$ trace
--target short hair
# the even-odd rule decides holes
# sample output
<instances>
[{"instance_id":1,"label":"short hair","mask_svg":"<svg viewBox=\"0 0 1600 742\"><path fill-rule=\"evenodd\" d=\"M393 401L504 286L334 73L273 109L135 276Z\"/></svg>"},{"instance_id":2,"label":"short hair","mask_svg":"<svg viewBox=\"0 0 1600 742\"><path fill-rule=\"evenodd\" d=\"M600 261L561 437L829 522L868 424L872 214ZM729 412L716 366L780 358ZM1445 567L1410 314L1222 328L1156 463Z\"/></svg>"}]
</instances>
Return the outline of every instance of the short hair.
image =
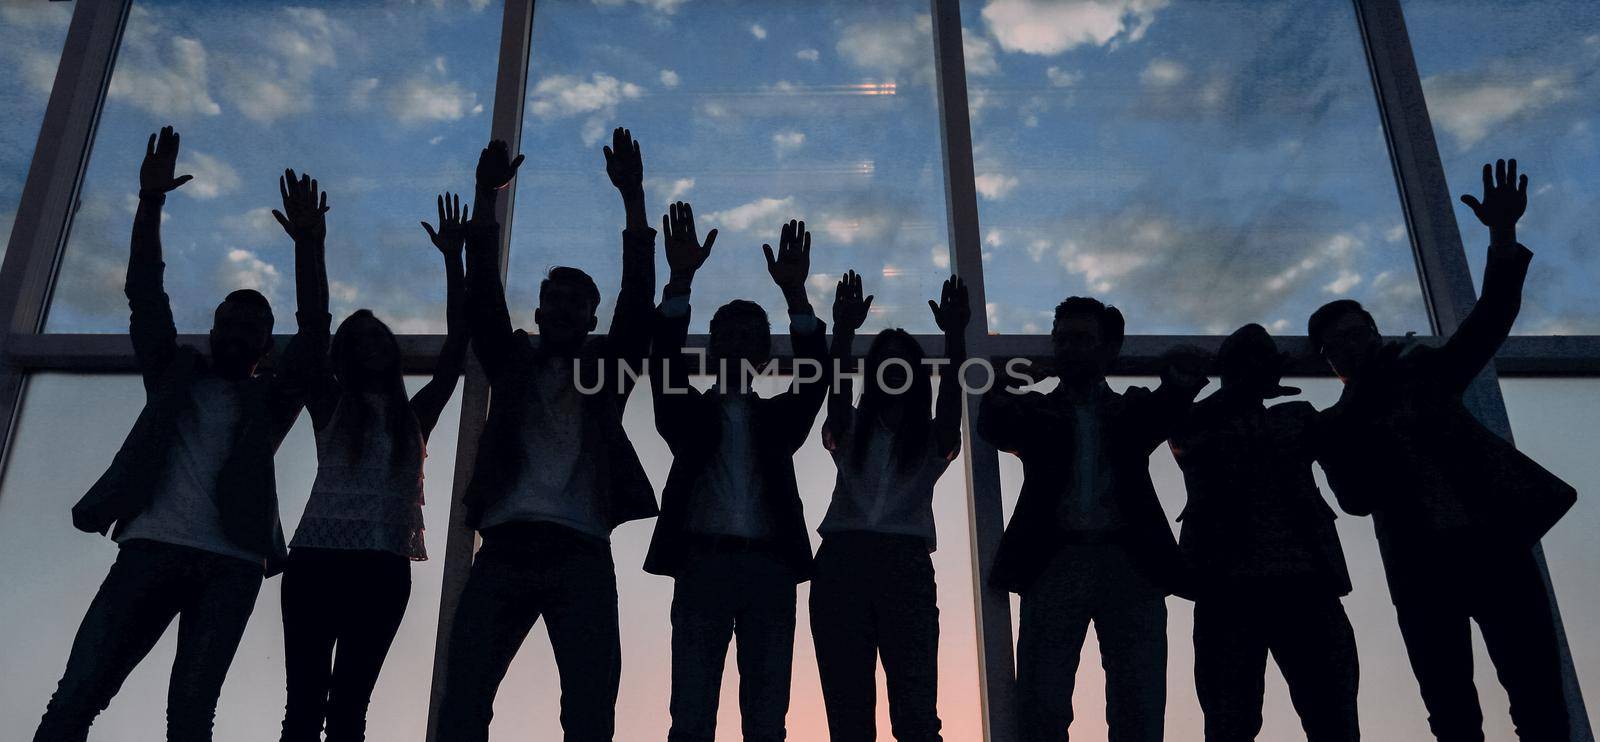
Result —
<instances>
[{"instance_id":1,"label":"short hair","mask_svg":"<svg viewBox=\"0 0 1600 742\"><path fill-rule=\"evenodd\" d=\"M233 291L226 295L222 303L234 302L252 307L259 310L265 315L267 328L270 333L274 323L273 311L269 301L264 295L254 289L242 288Z\"/></svg>"},{"instance_id":2,"label":"short hair","mask_svg":"<svg viewBox=\"0 0 1600 742\"><path fill-rule=\"evenodd\" d=\"M1102 343L1113 346L1120 346L1124 340L1125 328L1125 321L1120 311L1113 306L1108 306L1095 298L1072 296L1057 304L1054 315L1056 321L1073 316L1085 316L1096 320L1100 327Z\"/></svg>"},{"instance_id":3,"label":"short hair","mask_svg":"<svg viewBox=\"0 0 1600 742\"><path fill-rule=\"evenodd\" d=\"M765 310L757 302L741 299L735 299L718 308L710 321L709 329L711 334L717 334L718 327L728 322L746 318L759 321L770 334L771 329L770 320Z\"/></svg>"},{"instance_id":4,"label":"short hair","mask_svg":"<svg viewBox=\"0 0 1600 742\"><path fill-rule=\"evenodd\" d=\"M1314 351L1320 354L1323 350L1323 337L1332 324L1344 316L1352 313L1361 316L1376 333L1377 327L1374 317L1357 301L1352 299L1339 299L1325 304L1313 312L1308 321L1308 336Z\"/></svg>"},{"instance_id":5,"label":"short hair","mask_svg":"<svg viewBox=\"0 0 1600 742\"><path fill-rule=\"evenodd\" d=\"M557 266L549 269L545 278L540 283L540 297L542 301L547 289L554 284L568 285L579 289L584 297L590 304L592 311L598 310L601 300L600 293L595 282L587 273L580 269L564 266Z\"/></svg>"}]
</instances>

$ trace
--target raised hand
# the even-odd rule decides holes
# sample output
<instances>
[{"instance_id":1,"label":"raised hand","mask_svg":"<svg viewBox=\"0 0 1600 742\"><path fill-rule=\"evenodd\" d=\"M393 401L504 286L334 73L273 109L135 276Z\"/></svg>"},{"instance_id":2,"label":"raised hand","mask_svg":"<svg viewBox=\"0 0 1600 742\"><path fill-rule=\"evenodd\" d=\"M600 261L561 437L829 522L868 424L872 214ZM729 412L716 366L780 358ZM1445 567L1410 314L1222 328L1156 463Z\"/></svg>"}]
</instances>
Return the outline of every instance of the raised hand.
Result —
<instances>
[{"instance_id":1,"label":"raised hand","mask_svg":"<svg viewBox=\"0 0 1600 742\"><path fill-rule=\"evenodd\" d=\"M782 228L779 247L776 256L770 244L763 244L769 274L776 285L787 293L796 290L803 291L805 281L809 274L809 258L811 247L811 234L806 230L804 221L791 220Z\"/></svg>"},{"instance_id":2,"label":"raised hand","mask_svg":"<svg viewBox=\"0 0 1600 742\"><path fill-rule=\"evenodd\" d=\"M158 134L151 134L147 143L147 150L140 169L140 189L142 193L164 194L173 190L192 180L193 175L174 176L176 161L180 145L180 135L170 126L162 128Z\"/></svg>"},{"instance_id":3,"label":"raised hand","mask_svg":"<svg viewBox=\"0 0 1600 742\"><path fill-rule=\"evenodd\" d=\"M1481 223L1490 228L1492 235L1509 235L1515 242L1515 226L1527 207L1527 175L1518 176L1516 159L1498 160L1493 166L1485 164L1482 171L1484 194L1482 201L1469 194L1462 195L1459 200L1471 208Z\"/></svg>"},{"instance_id":4,"label":"raised hand","mask_svg":"<svg viewBox=\"0 0 1600 742\"><path fill-rule=\"evenodd\" d=\"M284 210L273 209L272 214L288 235L295 241L324 239L326 234L325 215L328 210L326 193L320 192L318 182L306 174L296 175L292 169L286 169L280 180L280 191Z\"/></svg>"},{"instance_id":5,"label":"raised hand","mask_svg":"<svg viewBox=\"0 0 1600 742\"><path fill-rule=\"evenodd\" d=\"M928 304L933 314L937 326L947 335L962 336L970 320L971 314L968 291L963 280L953 275L943 283L939 302L929 300Z\"/></svg>"},{"instance_id":6,"label":"raised hand","mask_svg":"<svg viewBox=\"0 0 1600 742\"><path fill-rule=\"evenodd\" d=\"M847 272L838 283L833 308L834 333L853 333L861 327L867 316L874 297L870 295L863 297L861 277L853 270Z\"/></svg>"},{"instance_id":7,"label":"raised hand","mask_svg":"<svg viewBox=\"0 0 1600 742\"><path fill-rule=\"evenodd\" d=\"M435 247L448 258L454 259L462 254L467 236L466 225L469 220L467 207L462 205L458 194L445 193L437 197L438 216L440 225L437 230L424 220L421 224Z\"/></svg>"},{"instance_id":8,"label":"raised hand","mask_svg":"<svg viewBox=\"0 0 1600 742\"><path fill-rule=\"evenodd\" d=\"M663 216L662 227L667 262L672 280L685 281L691 278L709 256L718 233L716 229L708 231L703 246L698 239L691 206L685 202L680 201L670 205L668 214Z\"/></svg>"},{"instance_id":9,"label":"raised hand","mask_svg":"<svg viewBox=\"0 0 1600 742\"><path fill-rule=\"evenodd\" d=\"M1163 385L1170 384L1177 388L1197 392L1209 383L1206 372L1212 361L1210 355L1200 348L1189 345L1181 345L1170 350L1163 355L1162 359L1164 363L1160 376Z\"/></svg>"},{"instance_id":10,"label":"raised hand","mask_svg":"<svg viewBox=\"0 0 1600 742\"><path fill-rule=\"evenodd\" d=\"M525 158L521 154L512 159L506 142L502 140L494 140L482 150L476 170L476 185L481 190L497 190L507 187Z\"/></svg>"},{"instance_id":11,"label":"raised hand","mask_svg":"<svg viewBox=\"0 0 1600 742\"><path fill-rule=\"evenodd\" d=\"M619 127L613 130L612 146L603 147L606 163L606 171L613 185L625 195L643 193L643 168L639 143L633 139L628 129Z\"/></svg>"}]
</instances>

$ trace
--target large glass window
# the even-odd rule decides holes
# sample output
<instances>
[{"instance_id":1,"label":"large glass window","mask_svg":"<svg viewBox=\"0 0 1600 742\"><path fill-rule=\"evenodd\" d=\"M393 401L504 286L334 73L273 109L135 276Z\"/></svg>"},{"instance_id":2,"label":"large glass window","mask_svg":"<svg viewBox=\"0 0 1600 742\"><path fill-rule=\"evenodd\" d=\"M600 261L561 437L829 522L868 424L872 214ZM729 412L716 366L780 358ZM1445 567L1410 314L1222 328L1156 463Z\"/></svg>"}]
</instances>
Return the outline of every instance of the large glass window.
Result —
<instances>
[{"instance_id":1,"label":"large glass window","mask_svg":"<svg viewBox=\"0 0 1600 742\"><path fill-rule=\"evenodd\" d=\"M519 176L509 281L512 309L519 323L530 326L539 281L551 265L573 265L591 273L603 291L602 330L619 280L623 206L605 174L602 150L613 126L626 126L642 141L649 212L655 227L670 201L692 202L700 232L720 229L713 255L697 278L693 332L705 332L713 308L732 298L753 299L781 320L785 305L766 273L761 244L776 244L783 221L804 218L813 234L811 300L825 319L836 279L849 268L863 273L877 321L917 332L935 331L926 303L950 273L928 3L902 0L890 2L605 2L553 0L536 5L522 150L529 157Z\"/></svg>"},{"instance_id":2,"label":"large glass window","mask_svg":"<svg viewBox=\"0 0 1600 742\"><path fill-rule=\"evenodd\" d=\"M1278 333L1303 333L1308 314L1326 300L1349 296L1367 303L1386 332L1428 329L1359 34L1349 0L1221 0L1216 2L979 0L963 4L966 62L991 330L1007 334L1048 333L1053 305L1069 294L1092 294L1122 306L1132 334L1226 333L1246 322L1259 322Z\"/></svg>"},{"instance_id":3,"label":"large glass window","mask_svg":"<svg viewBox=\"0 0 1600 742\"><path fill-rule=\"evenodd\" d=\"M1481 168L1484 163L1514 156L1530 179L1529 208L1519 227L1519 239L1536 253L1516 333L1565 335L1600 333L1600 308L1596 307L1594 236L1599 231L1600 173L1600 6L1588 0L1405 0L1403 8L1446 176L1453 194L1481 193ZM1456 202L1455 214L1475 282L1481 282L1488 233L1466 206Z\"/></svg>"},{"instance_id":4,"label":"large glass window","mask_svg":"<svg viewBox=\"0 0 1600 742\"><path fill-rule=\"evenodd\" d=\"M0 666L5 673L0 701L0 720L19 737L36 724L63 670L78 625L117 554L113 541L74 530L68 510L109 464L144 402L145 392L138 377L43 374L31 380L0 491L0 579L0 624L28 629L0 634ZM425 520L432 559L413 564L410 604L373 695L367 736L376 740L417 739L427 717L460 408L459 390L431 434L425 466ZM278 577L265 582L220 698L216 722L216 739L259 741L276 739L284 707L283 633ZM96 725L96 730L116 730L119 739L160 739L164 733L167 687L176 645L177 622L136 669ZM302 416L277 453L277 484L284 529L291 537L307 500L317 467L309 414ZM413 377L407 384L413 393L426 380Z\"/></svg>"},{"instance_id":5,"label":"large glass window","mask_svg":"<svg viewBox=\"0 0 1600 742\"><path fill-rule=\"evenodd\" d=\"M0 0L0 61L12 72L0 76L0 109L7 112L0 120L0 259L4 256L19 199L34 151L46 104L54 82L63 42L75 5L70 2L51 2L47 0Z\"/></svg>"},{"instance_id":6,"label":"large glass window","mask_svg":"<svg viewBox=\"0 0 1600 742\"><path fill-rule=\"evenodd\" d=\"M168 285L180 331L204 331L217 301L232 288L255 287L285 309L293 299L292 245L269 213L280 206L276 180L286 167L312 173L329 194L328 262L335 316L367 306L401 332L443 331L444 285L434 252L417 221L434 218L434 195L444 189L471 191L475 158L488 134L502 4L486 1L413 3L402 0L358 0L322 5L241 4L190 0L139 0L132 7L46 326L51 332L118 332L127 327L121 287L140 164L148 134L170 123L184 136L178 171L196 176L168 199L164 233Z\"/></svg>"}]
</instances>

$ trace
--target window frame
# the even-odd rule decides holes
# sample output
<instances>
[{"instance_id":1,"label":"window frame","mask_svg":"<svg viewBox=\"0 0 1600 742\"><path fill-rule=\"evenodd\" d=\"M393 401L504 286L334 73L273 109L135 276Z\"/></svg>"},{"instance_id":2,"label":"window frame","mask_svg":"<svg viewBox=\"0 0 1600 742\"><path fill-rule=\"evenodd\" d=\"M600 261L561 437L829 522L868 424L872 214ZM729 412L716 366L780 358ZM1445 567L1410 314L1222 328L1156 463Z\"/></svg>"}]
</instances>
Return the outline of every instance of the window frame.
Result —
<instances>
[{"instance_id":1,"label":"window frame","mask_svg":"<svg viewBox=\"0 0 1600 742\"><path fill-rule=\"evenodd\" d=\"M77 0L0 274L0 463L8 452L28 377L37 372L134 372L134 358L125 334L44 334L43 323L132 0ZM1422 341L1436 343L1457 328L1477 299L1399 0L1352 0L1432 333ZM979 397L969 394L964 408L965 475L970 517L982 713L988 742L1017 740L1010 596L984 584L1004 528L998 453L971 430ZM975 306L986 305L959 0L930 0L951 265L967 280ZM475 358L466 370L445 562L427 740L437 739L436 718L451 620L478 541L466 524L460 498L470 474L489 405L489 386ZM1469 407L1496 433L1512 438L1497 376L1600 377L1600 336L1512 336L1468 392ZM490 136L518 146L524 121L535 0L505 0ZM990 335L984 312L975 313L966 335L972 357L1042 359L1051 355L1048 335ZM1222 336L1132 335L1114 371L1117 375L1154 374L1162 354L1181 344L1216 351ZM426 372L438 357L443 335L410 333L399 337L407 372ZM1574 740L1594 739L1563 631L1561 638ZM516 186L503 190L495 208L503 230L502 273L508 262ZM1289 370L1294 375L1331 376L1325 365L1307 360ZM1305 336L1288 336L1281 344L1300 358L1311 358ZM941 337L925 333L914 337L930 352L942 348ZM775 356L790 357L787 338L776 338ZM690 347L704 347L706 335L692 335ZM863 353L871 338L856 338L856 353ZM179 340L199 344L204 335L184 335Z\"/></svg>"}]
</instances>

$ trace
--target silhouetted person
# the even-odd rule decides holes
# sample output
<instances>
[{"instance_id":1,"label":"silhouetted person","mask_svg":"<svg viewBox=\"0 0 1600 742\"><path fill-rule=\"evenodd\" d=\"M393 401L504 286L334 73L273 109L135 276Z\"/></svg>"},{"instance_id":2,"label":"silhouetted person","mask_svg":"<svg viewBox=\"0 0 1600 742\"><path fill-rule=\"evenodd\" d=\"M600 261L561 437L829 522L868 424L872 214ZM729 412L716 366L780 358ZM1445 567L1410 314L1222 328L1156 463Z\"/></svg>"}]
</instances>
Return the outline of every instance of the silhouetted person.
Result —
<instances>
[{"instance_id":1,"label":"silhouetted person","mask_svg":"<svg viewBox=\"0 0 1600 742\"><path fill-rule=\"evenodd\" d=\"M1309 742L1349 742L1360 738L1356 702L1359 671L1353 630L1339 598L1352 589L1334 522L1334 514L1318 490L1311 468L1320 446L1316 410L1304 400L1266 406L1263 401L1300 392L1280 385L1284 357L1263 327L1249 323L1223 342L1217 359L1222 388L1196 404L1171 438L1171 450L1184 475L1188 500L1181 516L1180 548L1192 568L1195 606L1193 627L1195 679L1208 742L1249 742L1260 733L1267 657L1270 652L1285 679Z\"/></svg>"},{"instance_id":2,"label":"silhouetted person","mask_svg":"<svg viewBox=\"0 0 1600 742\"><path fill-rule=\"evenodd\" d=\"M618 128L605 152L609 177L624 199L627 223L622 235L622 279L609 331L589 345L584 342L596 325L600 294L592 278L575 267L553 267L542 282L534 319L539 331L537 347L523 330L512 330L500 272L499 226L494 222L495 191L509 183L522 159L512 160L503 141L485 147L478 166L475 214L467 233L468 306L473 347L493 388L493 400L465 501L468 522L483 538L461 596L451 634L438 730L452 742L487 740L495 695L513 658L537 619L544 617L561 680L561 724L569 741L611 740L621 664L615 572L609 534L619 524L657 514L653 490L622 425L622 412L636 376L619 368L643 363L649 345L655 275L655 232L645 219L641 152L628 131ZM534 221L547 216L535 209Z\"/></svg>"},{"instance_id":3,"label":"silhouetted person","mask_svg":"<svg viewBox=\"0 0 1600 742\"><path fill-rule=\"evenodd\" d=\"M836 463L837 477L830 507L817 531L824 537L817 553L810 594L810 621L832 741L875 741L876 664L881 656L886 678L893 735L900 742L939 742L941 726L936 707L939 622L931 554L936 545L933 503L934 485L960 451L962 389L955 373L966 359L964 331L970 316L966 287L954 276L944 284L939 302L928 302L945 337L946 366L941 374L936 413L929 417L934 402L929 368L917 340L900 328L884 330L875 337L862 364L864 390L859 406L854 406L850 381L841 377L830 393L822 440ZM834 308L833 356L841 363L850 358L852 337L867 315L873 297L863 299L860 278L852 271L840 282Z\"/></svg>"},{"instance_id":4,"label":"silhouetted person","mask_svg":"<svg viewBox=\"0 0 1600 742\"><path fill-rule=\"evenodd\" d=\"M167 738L171 742L209 741L220 689L255 603L263 578L280 572L286 555L278 514L272 455L298 415L301 401L289 383L254 371L271 350L273 317L267 298L249 288L234 291L217 307L209 337L210 359L194 347L178 345L170 304L163 287L164 266L160 233L161 211L167 194L192 178L173 175L181 138L168 126L150 137L143 163L125 286L130 308L130 337L147 396L144 407L109 468L72 510L73 526L87 532L110 533L120 546L118 556L79 627L65 671L34 737L36 742L81 741L137 664L143 660L175 617L181 616L168 695ZM297 280L314 262L321 245L296 246ZM304 338L297 336L286 353L293 355Z\"/></svg>"},{"instance_id":5,"label":"silhouetted person","mask_svg":"<svg viewBox=\"0 0 1600 742\"><path fill-rule=\"evenodd\" d=\"M1526 175L1519 181L1515 160L1483 167L1484 198L1462 197L1491 232L1481 297L1442 348L1383 343L1372 316L1353 300L1334 301L1317 310L1309 320L1309 338L1345 383L1339 402L1324 412L1330 445L1320 460L1342 509L1354 515L1372 515L1399 625L1435 735L1440 741L1483 740L1482 715L1474 685L1470 621L1477 622L1497 674L1510 699L1511 716L1521 740L1568 740L1568 714L1563 695L1561 661L1548 592L1532 549L1576 499L1573 489L1483 426L1466 408L1462 396L1508 335L1520 307L1522 287L1532 253L1516 240L1515 224L1526 208Z\"/></svg>"},{"instance_id":6,"label":"silhouetted person","mask_svg":"<svg viewBox=\"0 0 1600 742\"><path fill-rule=\"evenodd\" d=\"M297 288L307 350L287 372L300 377L317 442L318 470L307 504L294 536L281 590L288 692L281 742L317 742L326 726L327 742L358 742L364 738L368 703L386 656L404 616L411 589L410 560L426 560L423 515L423 464L427 439L456 386L464 364L467 345L463 251L467 213L456 197L439 197L439 229L422 224L444 258L447 293L447 335L431 380L412 397L406 392L398 342L389 327L367 310L358 310L342 322L329 343L328 283L320 249L317 266ZM284 180L284 213L273 212L296 244L309 239L321 246L325 229L322 213L291 180Z\"/></svg>"},{"instance_id":7,"label":"silhouetted person","mask_svg":"<svg viewBox=\"0 0 1600 742\"><path fill-rule=\"evenodd\" d=\"M784 225L777 253L765 244L768 272L787 300L797 374L785 392L764 399L755 395L750 379L771 357L770 329L765 311L756 303L738 299L721 307L711 319L707 357L718 375L711 391L703 392L688 386L688 368L680 357L689 323L689 298L693 275L709 254L716 232L708 233L704 247L698 242L689 205L677 203L666 221L665 245L671 277L664 290L649 369L656 426L674 456L645 566L647 572L676 578L671 613L671 742L709 742L714 739L723 666L730 641L736 637L741 721L746 742L771 742L785 739L796 615L796 585L810 578L812 555L791 458L809 435L829 382L825 324L815 316L805 291L811 241L802 221Z\"/></svg>"},{"instance_id":8,"label":"silhouetted person","mask_svg":"<svg viewBox=\"0 0 1600 742\"><path fill-rule=\"evenodd\" d=\"M1071 297L1056 307L1052 338L1059 387L1048 393L1018 393L1016 376L1008 368L981 403L977 431L998 449L1018 455L1026 477L989 577L991 584L1021 595L1017 678L1022 739L1034 742L1068 740L1075 675L1087 629L1093 621L1106 674L1106 712L1111 742L1161 740L1163 731L1167 652L1165 596L1185 588L1182 560L1148 472L1148 456L1164 441L1206 382L1195 359L1174 355L1162 374L1162 383L1155 392L1135 387L1121 393L1112 392L1104 376L1120 352L1125 326L1119 311L1091 298Z\"/></svg>"}]
</instances>

